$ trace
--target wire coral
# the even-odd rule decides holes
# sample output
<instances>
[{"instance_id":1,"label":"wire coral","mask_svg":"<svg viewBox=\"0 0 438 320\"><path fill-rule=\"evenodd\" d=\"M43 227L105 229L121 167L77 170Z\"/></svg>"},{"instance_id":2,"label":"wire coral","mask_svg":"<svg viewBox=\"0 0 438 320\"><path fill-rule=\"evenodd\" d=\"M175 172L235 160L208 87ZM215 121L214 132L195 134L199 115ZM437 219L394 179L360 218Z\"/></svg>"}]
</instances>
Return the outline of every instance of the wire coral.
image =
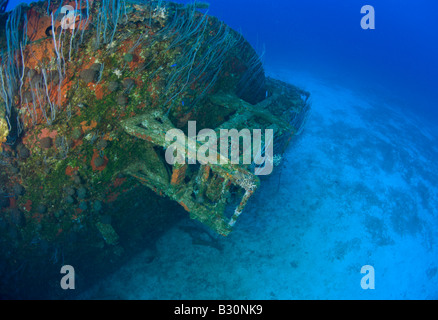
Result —
<instances>
[{"instance_id":1,"label":"wire coral","mask_svg":"<svg viewBox=\"0 0 438 320\"><path fill-rule=\"evenodd\" d=\"M8 16L5 26L5 42L4 49L0 54L0 74L1 86L0 91L2 115L2 135L4 141L4 135L14 131L18 136L21 131L21 125L18 116L16 121L11 121L12 117L17 115L14 109L15 97L22 86L24 79L24 63L23 48L27 43L27 16L22 17L22 5L18 5ZM4 121L8 126L7 130L4 129L5 126Z\"/></svg>"}]
</instances>

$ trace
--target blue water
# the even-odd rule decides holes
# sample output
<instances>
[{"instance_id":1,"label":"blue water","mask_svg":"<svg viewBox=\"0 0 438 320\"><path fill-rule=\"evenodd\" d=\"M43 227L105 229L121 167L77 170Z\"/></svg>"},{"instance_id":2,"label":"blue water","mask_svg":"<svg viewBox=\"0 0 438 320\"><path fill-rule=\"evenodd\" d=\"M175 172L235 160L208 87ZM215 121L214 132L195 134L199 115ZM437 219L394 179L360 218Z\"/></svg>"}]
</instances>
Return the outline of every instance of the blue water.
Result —
<instances>
[{"instance_id":1,"label":"blue water","mask_svg":"<svg viewBox=\"0 0 438 320\"><path fill-rule=\"evenodd\" d=\"M82 298L111 297L130 299L438 299L438 254L436 246L438 239L438 18L438 3L434 1L381 0L377 1L351 0L212 0L209 13L219 17L234 28L240 30L259 52L265 51L264 60L267 74L302 87L312 94L313 112L304 131L294 145L284 155L281 167L264 183L229 237L220 240L222 250L195 244L181 226L173 228L159 240L156 259L150 262L150 252L145 252L127 263L121 270L82 294ZM364 30L360 28L361 7L368 4L374 6L376 14L376 30ZM365 265L373 265L375 273L375 289L361 289L361 268ZM182 226L195 223L187 219Z\"/></svg>"},{"instance_id":2,"label":"blue water","mask_svg":"<svg viewBox=\"0 0 438 320\"><path fill-rule=\"evenodd\" d=\"M268 66L273 65L294 70L298 68L320 74L329 74L350 85L366 86L375 89L379 89L381 94L397 96L408 107L415 108L415 112L430 118L431 114L438 119L438 94L437 85L438 63L438 21L437 17L438 3L430 0L411 1L407 0L395 1L331 0L327 1L319 0L296 1L292 0L271 1L263 0L221 0L211 2L210 13L221 18L234 28L242 31L246 38L260 51L265 47L266 51L265 61ZM361 15L360 10L363 5L374 5L376 17L376 29L364 31L360 26Z\"/></svg>"}]
</instances>

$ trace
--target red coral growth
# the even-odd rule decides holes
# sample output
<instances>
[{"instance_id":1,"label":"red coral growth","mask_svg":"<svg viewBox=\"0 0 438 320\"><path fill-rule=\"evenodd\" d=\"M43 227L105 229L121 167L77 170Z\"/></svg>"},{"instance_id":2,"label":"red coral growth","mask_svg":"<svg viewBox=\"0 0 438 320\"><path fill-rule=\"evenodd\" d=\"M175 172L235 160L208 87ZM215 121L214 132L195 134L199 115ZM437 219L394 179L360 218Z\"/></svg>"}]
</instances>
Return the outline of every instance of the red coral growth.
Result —
<instances>
[{"instance_id":1,"label":"red coral growth","mask_svg":"<svg viewBox=\"0 0 438 320\"><path fill-rule=\"evenodd\" d=\"M46 128L44 128L38 136L39 140L41 140L45 138L51 138L54 142L58 133L56 130L52 131Z\"/></svg>"},{"instance_id":2,"label":"red coral growth","mask_svg":"<svg viewBox=\"0 0 438 320\"><path fill-rule=\"evenodd\" d=\"M30 217L38 223L41 223L43 216L44 215L37 213L35 213Z\"/></svg>"},{"instance_id":3,"label":"red coral growth","mask_svg":"<svg viewBox=\"0 0 438 320\"><path fill-rule=\"evenodd\" d=\"M30 212L32 208L32 202L29 198L29 200L27 200L23 207L27 212Z\"/></svg>"},{"instance_id":4,"label":"red coral growth","mask_svg":"<svg viewBox=\"0 0 438 320\"><path fill-rule=\"evenodd\" d=\"M104 89L103 89L102 85L99 84L95 86L95 91L96 97L98 100L102 100L104 96Z\"/></svg>"},{"instance_id":5,"label":"red coral growth","mask_svg":"<svg viewBox=\"0 0 438 320\"><path fill-rule=\"evenodd\" d=\"M91 120L90 125L87 125L88 121L85 121L81 122L82 130L84 133L95 128L97 126L97 122L95 120Z\"/></svg>"},{"instance_id":6,"label":"red coral growth","mask_svg":"<svg viewBox=\"0 0 438 320\"><path fill-rule=\"evenodd\" d=\"M27 35L30 41L36 41L48 37L45 33L46 29L51 26L51 17L47 16L42 16L33 6L27 13L28 18L27 31Z\"/></svg>"},{"instance_id":7,"label":"red coral growth","mask_svg":"<svg viewBox=\"0 0 438 320\"><path fill-rule=\"evenodd\" d=\"M112 141L113 139L113 137L111 137L109 132L107 132L103 137L104 140L108 141Z\"/></svg>"},{"instance_id":8,"label":"red coral growth","mask_svg":"<svg viewBox=\"0 0 438 320\"><path fill-rule=\"evenodd\" d=\"M9 197L10 204L10 208L12 208L12 209L17 207L16 203L16 199L15 197L11 197L10 199Z\"/></svg>"},{"instance_id":9,"label":"red coral growth","mask_svg":"<svg viewBox=\"0 0 438 320\"><path fill-rule=\"evenodd\" d=\"M178 203L188 212L190 212L190 210L186 204L181 201L181 202Z\"/></svg>"},{"instance_id":10,"label":"red coral growth","mask_svg":"<svg viewBox=\"0 0 438 320\"><path fill-rule=\"evenodd\" d=\"M119 192L114 192L116 193L110 193L107 198L107 202L109 203L114 202L116 201L120 194Z\"/></svg>"},{"instance_id":11,"label":"red coral growth","mask_svg":"<svg viewBox=\"0 0 438 320\"><path fill-rule=\"evenodd\" d=\"M91 164L93 171L102 171L106 168L108 161L108 159L105 155L103 158L103 163L102 165L97 167L95 163L95 160L100 157L101 157L98 150L96 149L94 149L93 152L94 152L93 156L91 160Z\"/></svg>"},{"instance_id":12,"label":"red coral growth","mask_svg":"<svg viewBox=\"0 0 438 320\"><path fill-rule=\"evenodd\" d=\"M126 178L116 178L113 184L115 188L116 187L120 187L126 180Z\"/></svg>"},{"instance_id":13,"label":"red coral growth","mask_svg":"<svg viewBox=\"0 0 438 320\"><path fill-rule=\"evenodd\" d=\"M67 166L66 171L65 169L65 174L68 176L72 176L78 171L79 167L74 167L74 168L70 166Z\"/></svg>"}]
</instances>

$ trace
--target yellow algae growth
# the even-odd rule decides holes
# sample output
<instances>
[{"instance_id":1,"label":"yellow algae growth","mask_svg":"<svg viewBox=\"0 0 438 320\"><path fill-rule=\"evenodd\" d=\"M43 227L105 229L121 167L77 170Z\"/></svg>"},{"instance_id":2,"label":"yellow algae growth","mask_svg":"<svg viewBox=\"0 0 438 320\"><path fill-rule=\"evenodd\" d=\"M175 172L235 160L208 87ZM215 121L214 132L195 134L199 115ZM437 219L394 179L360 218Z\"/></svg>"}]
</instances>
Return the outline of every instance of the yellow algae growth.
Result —
<instances>
[{"instance_id":1,"label":"yellow algae growth","mask_svg":"<svg viewBox=\"0 0 438 320\"><path fill-rule=\"evenodd\" d=\"M4 111L1 111L0 109L0 153L2 149L1 144L5 142L9 134L9 128L6 120L4 115Z\"/></svg>"}]
</instances>

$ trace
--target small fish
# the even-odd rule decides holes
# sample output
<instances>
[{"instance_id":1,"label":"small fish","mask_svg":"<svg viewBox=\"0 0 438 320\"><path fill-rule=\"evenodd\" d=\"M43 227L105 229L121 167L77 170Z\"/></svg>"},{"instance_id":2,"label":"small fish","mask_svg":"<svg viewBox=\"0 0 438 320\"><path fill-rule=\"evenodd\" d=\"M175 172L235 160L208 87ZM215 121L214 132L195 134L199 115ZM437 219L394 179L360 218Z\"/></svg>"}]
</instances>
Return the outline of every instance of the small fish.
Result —
<instances>
[{"instance_id":1,"label":"small fish","mask_svg":"<svg viewBox=\"0 0 438 320\"><path fill-rule=\"evenodd\" d=\"M184 106L185 105L183 100L182 102L182 106Z\"/></svg>"},{"instance_id":2,"label":"small fish","mask_svg":"<svg viewBox=\"0 0 438 320\"><path fill-rule=\"evenodd\" d=\"M174 64L170 66L172 67L172 68L177 66L177 64Z\"/></svg>"}]
</instances>

